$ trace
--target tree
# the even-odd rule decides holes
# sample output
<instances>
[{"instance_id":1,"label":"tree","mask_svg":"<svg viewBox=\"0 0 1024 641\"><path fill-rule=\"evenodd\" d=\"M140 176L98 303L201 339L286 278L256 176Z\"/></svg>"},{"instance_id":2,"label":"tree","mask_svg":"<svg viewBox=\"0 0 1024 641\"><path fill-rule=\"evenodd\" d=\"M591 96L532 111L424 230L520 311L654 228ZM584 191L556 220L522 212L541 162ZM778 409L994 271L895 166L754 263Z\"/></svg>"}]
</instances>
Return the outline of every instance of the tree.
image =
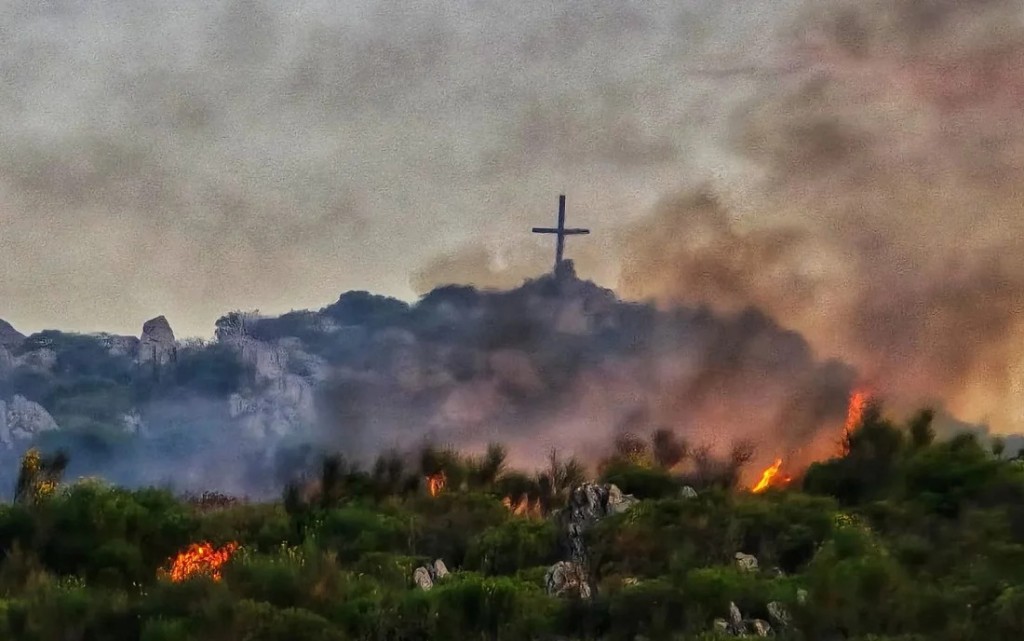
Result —
<instances>
[{"instance_id":1,"label":"tree","mask_svg":"<svg viewBox=\"0 0 1024 641\"><path fill-rule=\"evenodd\" d=\"M52 494L58 486L69 461L68 456L62 450L51 456L43 457L37 449L31 447L22 458L14 495L15 504L34 504L43 498Z\"/></svg>"}]
</instances>

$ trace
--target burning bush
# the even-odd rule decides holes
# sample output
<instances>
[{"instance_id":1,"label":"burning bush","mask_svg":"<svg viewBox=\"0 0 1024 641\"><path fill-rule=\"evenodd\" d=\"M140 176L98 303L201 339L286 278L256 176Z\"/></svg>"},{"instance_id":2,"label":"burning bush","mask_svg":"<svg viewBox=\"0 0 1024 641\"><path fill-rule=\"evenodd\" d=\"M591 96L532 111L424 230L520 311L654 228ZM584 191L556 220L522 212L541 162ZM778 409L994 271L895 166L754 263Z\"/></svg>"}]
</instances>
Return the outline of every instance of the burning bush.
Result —
<instances>
[{"instance_id":1,"label":"burning bush","mask_svg":"<svg viewBox=\"0 0 1024 641\"><path fill-rule=\"evenodd\" d=\"M215 581L221 581L221 575L220 571L223 565L227 563L239 548L239 543L231 542L219 548L214 547L210 542L193 543L173 559L167 573L172 582L181 582L193 577L203 575L208 576Z\"/></svg>"}]
</instances>

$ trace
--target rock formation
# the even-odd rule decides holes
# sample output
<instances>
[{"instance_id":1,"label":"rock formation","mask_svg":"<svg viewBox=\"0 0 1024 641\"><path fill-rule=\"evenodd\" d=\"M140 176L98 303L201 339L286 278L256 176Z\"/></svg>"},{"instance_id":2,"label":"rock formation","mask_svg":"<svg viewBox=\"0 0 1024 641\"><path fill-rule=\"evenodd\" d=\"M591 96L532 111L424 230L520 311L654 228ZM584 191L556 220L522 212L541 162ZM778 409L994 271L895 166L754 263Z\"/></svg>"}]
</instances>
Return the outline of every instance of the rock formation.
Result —
<instances>
[{"instance_id":1,"label":"rock formation","mask_svg":"<svg viewBox=\"0 0 1024 641\"><path fill-rule=\"evenodd\" d=\"M728 619L715 619L713 623L713 630L721 634L726 634L739 637L766 637L771 635L772 629L768 622L760 619L745 619L735 602L730 602Z\"/></svg>"},{"instance_id":2,"label":"rock formation","mask_svg":"<svg viewBox=\"0 0 1024 641\"><path fill-rule=\"evenodd\" d=\"M24 341L26 337L15 329L10 323L0 319L0 346L9 350L13 350L20 346Z\"/></svg>"},{"instance_id":3,"label":"rock formation","mask_svg":"<svg viewBox=\"0 0 1024 641\"><path fill-rule=\"evenodd\" d=\"M758 559L754 556L740 552L735 552L735 558L736 564L739 569L746 572L756 572L759 567Z\"/></svg>"},{"instance_id":4,"label":"rock formation","mask_svg":"<svg viewBox=\"0 0 1024 641\"><path fill-rule=\"evenodd\" d=\"M569 561L560 561L553 565L547 572L545 576L545 583L547 594L554 596L565 596L583 599L588 599L592 596L585 568L577 563Z\"/></svg>"},{"instance_id":5,"label":"rock formation","mask_svg":"<svg viewBox=\"0 0 1024 641\"><path fill-rule=\"evenodd\" d=\"M0 442L9 449L13 448L16 441L30 441L37 433L58 429L58 425L52 417L42 406L19 395L15 395L10 402L0 401Z\"/></svg>"},{"instance_id":6,"label":"rock formation","mask_svg":"<svg viewBox=\"0 0 1024 641\"><path fill-rule=\"evenodd\" d=\"M607 516L624 512L631 508L638 501L632 496L623 494L615 484L601 485L586 483L572 490L566 507L559 515L569 554L569 559L586 567L587 559L583 536L584 532L600 520Z\"/></svg>"},{"instance_id":7,"label":"rock formation","mask_svg":"<svg viewBox=\"0 0 1024 641\"><path fill-rule=\"evenodd\" d=\"M443 560L437 559L432 563L416 568L413 574L413 581L421 590L430 590L436 582L450 575L449 572Z\"/></svg>"},{"instance_id":8,"label":"rock formation","mask_svg":"<svg viewBox=\"0 0 1024 641\"><path fill-rule=\"evenodd\" d=\"M138 346L138 363L152 363L160 365L174 361L176 357L176 339L168 321L164 316L159 316L144 323Z\"/></svg>"},{"instance_id":9,"label":"rock formation","mask_svg":"<svg viewBox=\"0 0 1024 641\"><path fill-rule=\"evenodd\" d=\"M547 570L546 585L549 594L574 594L582 598L589 598L592 592L587 574L588 561L583 533L603 518L629 510L638 500L631 495L626 495L614 484L601 485L586 483L574 489L570 494L567 505L558 515L559 522L568 559L557 563Z\"/></svg>"}]
</instances>

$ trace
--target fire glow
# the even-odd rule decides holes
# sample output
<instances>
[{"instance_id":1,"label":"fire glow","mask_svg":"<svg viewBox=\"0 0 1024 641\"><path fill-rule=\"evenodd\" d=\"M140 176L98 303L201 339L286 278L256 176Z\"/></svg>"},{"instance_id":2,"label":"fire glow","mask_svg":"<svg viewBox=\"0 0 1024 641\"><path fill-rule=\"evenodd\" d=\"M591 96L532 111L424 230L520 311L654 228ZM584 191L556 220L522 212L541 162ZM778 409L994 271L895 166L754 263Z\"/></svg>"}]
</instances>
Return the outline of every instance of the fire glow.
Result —
<instances>
[{"instance_id":1,"label":"fire glow","mask_svg":"<svg viewBox=\"0 0 1024 641\"><path fill-rule=\"evenodd\" d=\"M168 573L172 582L181 582L198 575L207 575L215 581L221 581L220 569L231 557L239 546L236 542L231 542L220 548L216 548L208 542L202 542L191 545L173 559L170 569Z\"/></svg>"},{"instance_id":2,"label":"fire glow","mask_svg":"<svg viewBox=\"0 0 1024 641\"><path fill-rule=\"evenodd\" d=\"M760 481L752 488L752 492L757 493L761 493L770 487L778 474L784 461L779 457L773 464L763 471Z\"/></svg>"},{"instance_id":3,"label":"fire glow","mask_svg":"<svg viewBox=\"0 0 1024 641\"><path fill-rule=\"evenodd\" d=\"M844 435L849 435L858 427L863 419L864 413L871 399L871 394L865 389L857 389L852 394L848 405L846 421L844 427Z\"/></svg>"},{"instance_id":4,"label":"fire glow","mask_svg":"<svg viewBox=\"0 0 1024 641\"><path fill-rule=\"evenodd\" d=\"M426 477L428 491L431 497L437 497L444 489L446 485L446 475L442 472L436 474L430 475Z\"/></svg>"},{"instance_id":5,"label":"fire glow","mask_svg":"<svg viewBox=\"0 0 1024 641\"><path fill-rule=\"evenodd\" d=\"M846 417L843 430L844 439L849 437L860 425L867 409L872 400L872 393L867 388L857 388L851 393L848 404ZM773 486L784 485L791 481L791 477L779 475L784 460L778 457L773 464L762 471L760 479L750 490L754 493L761 493Z\"/></svg>"}]
</instances>

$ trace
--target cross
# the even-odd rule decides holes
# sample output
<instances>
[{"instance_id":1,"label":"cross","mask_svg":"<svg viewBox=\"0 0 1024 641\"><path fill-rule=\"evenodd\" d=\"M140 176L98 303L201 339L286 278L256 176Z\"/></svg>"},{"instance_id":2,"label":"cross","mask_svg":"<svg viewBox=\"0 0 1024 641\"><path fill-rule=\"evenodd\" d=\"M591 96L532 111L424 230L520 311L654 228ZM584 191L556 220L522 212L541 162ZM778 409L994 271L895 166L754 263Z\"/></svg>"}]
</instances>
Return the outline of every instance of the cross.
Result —
<instances>
[{"instance_id":1,"label":"cross","mask_svg":"<svg viewBox=\"0 0 1024 641\"><path fill-rule=\"evenodd\" d=\"M563 260L565 237L569 235L582 235L591 233L589 229L575 228L565 229L565 195L559 195L558 228L549 228L533 227L532 233L552 234L556 234L557 238L555 264L555 270L557 271Z\"/></svg>"}]
</instances>

